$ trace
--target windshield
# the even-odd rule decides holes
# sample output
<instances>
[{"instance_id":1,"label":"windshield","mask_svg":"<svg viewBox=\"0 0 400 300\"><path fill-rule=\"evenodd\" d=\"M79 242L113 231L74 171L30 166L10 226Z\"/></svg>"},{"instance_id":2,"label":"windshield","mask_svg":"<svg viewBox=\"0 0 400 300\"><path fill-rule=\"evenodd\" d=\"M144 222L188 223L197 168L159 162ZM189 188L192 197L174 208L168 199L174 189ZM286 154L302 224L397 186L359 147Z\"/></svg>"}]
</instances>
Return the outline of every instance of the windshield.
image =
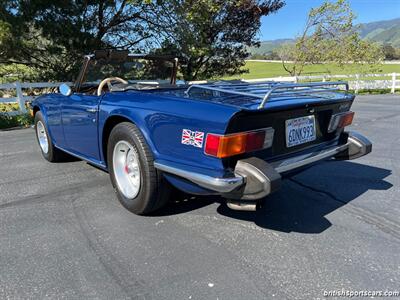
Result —
<instances>
[{"instance_id":1,"label":"windshield","mask_svg":"<svg viewBox=\"0 0 400 300\"><path fill-rule=\"evenodd\" d=\"M168 80L170 79L173 67L173 63L169 61L160 61L140 59L133 60L122 62L112 62L104 60L96 60L90 61L87 70L85 81L88 82L95 82L100 81L108 77L120 77L126 80Z\"/></svg>"},{"instance_id":2,"label":"windshield","mask_svg":"<svg viewBox=\"0 0 400 300\"><path fill-rule=\"evenodd\" d=\"M162 83L168 83L175 84L177 68L177 60L174 58L158 56L142 55L135 55L131 56L127 56L118 59L87 57L85 63L78 80L77 85L78 89L85 86L97 85L106 78L111 77L119 77L133 83L140 81L156 81Z\"/></svg>"}]
</instances>

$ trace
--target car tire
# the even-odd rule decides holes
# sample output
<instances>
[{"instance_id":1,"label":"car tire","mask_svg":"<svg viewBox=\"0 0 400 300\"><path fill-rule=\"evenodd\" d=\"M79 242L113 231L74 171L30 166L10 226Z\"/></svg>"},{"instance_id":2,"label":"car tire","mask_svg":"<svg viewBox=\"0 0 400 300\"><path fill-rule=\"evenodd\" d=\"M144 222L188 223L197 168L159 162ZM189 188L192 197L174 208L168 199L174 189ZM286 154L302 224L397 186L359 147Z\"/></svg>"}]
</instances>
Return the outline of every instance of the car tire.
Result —
<instances>
[{"instance_id":1,"label":"car tire","mask_svg":"<svg viewBox=\"0 0 400 300\"><path fill-rule=\"evenodd\" d=\"M34 121L34 125L36 136L37 141L39 145L42 155L46 160L50 162L54 162L61 161L63 157L62 151L56 148L53 143L50 135L49 134L47 126L42 114L39 110L35 115Z\"/></svg>"},{"instance_id":2,"label":"car tire","mask_svg":"<svg viewBox=\"0 0 400 300\"><path fill-rule=\"evenodd\" d=\"M164 179L161 173L154 168L154 159L149 147L140 131L134 124L127 122L123 122L115 126L112 130L109 137L107 147L107 163L113 187L121 204L130 211L136 214L143 215L148 214L162 207L168 201L171 191L171 187L168 182Z\"/></svg>"}]
</instances>

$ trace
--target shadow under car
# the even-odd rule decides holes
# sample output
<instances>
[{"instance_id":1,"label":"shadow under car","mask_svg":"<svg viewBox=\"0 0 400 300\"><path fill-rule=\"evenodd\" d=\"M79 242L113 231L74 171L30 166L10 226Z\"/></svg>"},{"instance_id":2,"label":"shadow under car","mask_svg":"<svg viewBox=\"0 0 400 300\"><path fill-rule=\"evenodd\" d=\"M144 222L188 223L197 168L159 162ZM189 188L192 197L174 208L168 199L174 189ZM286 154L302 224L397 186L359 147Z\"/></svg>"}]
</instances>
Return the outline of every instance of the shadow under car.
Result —
<instances>
[{"instance_id":1,"label":"shadow under car","mask_svg":"<svg viewBox=\"0 0 400 300\"><path fill-rule=\"evenodd\" d=\"M186 196L181 193L163 209L152 215L158 216L179 214L198 209L216 202L221 203L216 212L227 217L245 221L252 222L262 228L284 232L321 233L332 225L325 216L355 199L369 190L389 190L393 185L383 179L391 174L391 170L366 165L348 161L329 161L310 168L299 174L285 180L280 190L265 198L261 206L255 212L237 211L229 209L226 205L224 199L215 196L201 197Z\"/></svg>"}]
</instances>

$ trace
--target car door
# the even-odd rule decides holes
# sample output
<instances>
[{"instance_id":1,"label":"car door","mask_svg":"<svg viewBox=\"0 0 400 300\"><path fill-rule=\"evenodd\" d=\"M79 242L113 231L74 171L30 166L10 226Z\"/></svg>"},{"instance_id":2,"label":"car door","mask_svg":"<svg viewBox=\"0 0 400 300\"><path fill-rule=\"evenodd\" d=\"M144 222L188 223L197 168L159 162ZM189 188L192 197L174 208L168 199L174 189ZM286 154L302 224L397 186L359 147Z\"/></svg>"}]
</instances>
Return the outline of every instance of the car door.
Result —
<instances>
[{"instance_id":1,"label":"car door","mask_svg":"<svg viewBox=\"0 0 400 300\"><path fill-rule=\"evenodd\" d=\"M99 160L98 129L98 109L101 96L75 93L65 99L62 104L62 119L66 148L66 149L85 158Z\"/></svg>"}]
</instances>

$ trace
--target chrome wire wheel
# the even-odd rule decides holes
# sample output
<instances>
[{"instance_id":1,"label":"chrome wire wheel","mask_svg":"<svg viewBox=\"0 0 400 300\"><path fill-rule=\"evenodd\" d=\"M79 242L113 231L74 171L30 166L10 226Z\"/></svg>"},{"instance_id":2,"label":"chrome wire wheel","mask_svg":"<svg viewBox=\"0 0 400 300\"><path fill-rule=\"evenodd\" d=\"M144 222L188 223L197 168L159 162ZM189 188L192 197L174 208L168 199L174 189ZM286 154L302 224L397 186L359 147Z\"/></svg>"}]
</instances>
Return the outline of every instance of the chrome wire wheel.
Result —
<instances>
[{"instance_id":1,"label":"chrome wire wheel","mask_svg":"<svg viewBox=\"0 0 400 300\"><path fill-rule=\"evenodd\" d=\"M42 122L43 121L38 121L36 125L37 136L38 138L39 144L43 152L43 153L47 154L49 149L48 139L47 135L46 130Z\"/></svg>"},{"instance_id":2,"label":"chrome wire wheel","mask_svg":"<svg viewBox=\"0 0 400 300\"><path fill-rule=\"evenodd\" d=\"M126 198L131 199L135 198L138 194L140 190L141 182L141 177L139 157L137 152L133 146L129 142L125 141L120 141L115 144L113 152L113 167L115 178L115 180L119 190Z\"/></svg>"}]
</instances>

